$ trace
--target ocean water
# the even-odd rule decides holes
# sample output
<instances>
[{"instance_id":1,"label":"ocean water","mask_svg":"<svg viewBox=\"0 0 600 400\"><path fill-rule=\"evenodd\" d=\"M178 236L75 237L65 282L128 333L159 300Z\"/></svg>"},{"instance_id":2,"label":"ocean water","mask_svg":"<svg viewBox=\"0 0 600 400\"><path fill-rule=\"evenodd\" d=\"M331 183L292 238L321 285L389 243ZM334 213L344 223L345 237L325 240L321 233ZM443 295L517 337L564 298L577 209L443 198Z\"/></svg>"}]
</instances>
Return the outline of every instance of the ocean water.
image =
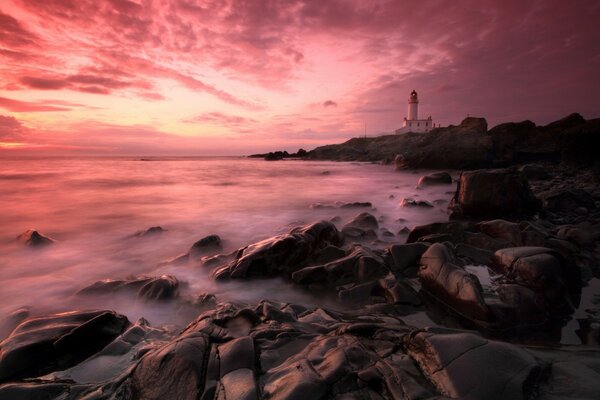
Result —
<instances>
[{"instance_id":1,"label":"ocean water","mask_svg":"<svg viewBox=\"0 0 600 400\"><path fill-rule=\"evenodd\" d=\"M0 319L19 308L28 307L32 315L86 308L112 308L127 315L132 320L143 316L155 324L174 323L172 309L154 304L140 304L127 299L98 300L73 296L76 291L98 280L124 278L130 276L171 274L183 282L182 295L192 297L201 293L215 293L223 300L255 302L262 298L319 305L328 301L290 287L279 280L215 284L208 276L208 270L200 265L160 265L164 261L186 252L195 241L209 234L218 234L224 241L224 253L286 231L297 225L338 216L338 228L359 213L368 210L381 220L380 225L396 234L402 227L447 220L446 207L455 185L416 189L418 177L430 171L398 172L391 167L372 164L290 160L273 162L243 158L152 158L145 160L133 158L30 158L32 159L0 159ZM40 250L27 249L14 238L31 227L57 240L56 244ZM322 209L309 207L315 203L332 203L337 202L371 202L374 209ZM433 209L401 208L399 203L405 196L437 203ZM147 238L131 237L136 232L153 226L162 226L167 232ZM398 235L386 241L403 242L407 236Z\"/></svg>"}]
</instances>

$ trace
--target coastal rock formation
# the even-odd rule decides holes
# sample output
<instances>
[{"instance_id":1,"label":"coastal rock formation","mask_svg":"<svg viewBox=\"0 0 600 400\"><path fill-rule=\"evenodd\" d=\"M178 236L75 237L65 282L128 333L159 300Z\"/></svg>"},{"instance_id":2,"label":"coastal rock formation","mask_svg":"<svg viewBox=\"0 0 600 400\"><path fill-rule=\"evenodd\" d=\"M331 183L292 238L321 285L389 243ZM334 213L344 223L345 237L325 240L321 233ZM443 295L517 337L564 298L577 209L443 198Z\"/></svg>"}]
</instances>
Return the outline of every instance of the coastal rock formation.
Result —
<instances>
[{"instance_id":1,"label":"coastal rock formation","mask_svg":"<svg viewBox=\"0 0 600 400\"><path fill-rule=\"evenodd\" d=\"M152 226L152 227L142 230L138 231L131 236L142 238L154 236L155 236L163 233L167 231L160 226Z\"/></svg>"},{"instance_id":2,"label":"coastal rock formation","mask_svg":"<svg viewBox=\"0 0 600 400\"><path fill-rule=\"evenodd\" d=\"M276 236L248 246L239 250L235 260L224 266L217 268L213 273L214 279L242 279L262 277L289 276L294 272L307 265L311 258L316 255L318 251L330 245L336 246L341 244L343 239L334 224L328 221L321 221L315 223L294 228L289 233Z\"/></svg>"},{"instance_id":3,"label":"coastal rock formation","mask_svg":"<svg viewBox=\"0 0 600 400\"><path fill-rule=\"evenodd\" d=\"M519 218L529 218L541 209L541 201L534 196L524 175L516 171L506 170L477 170L462 173L459 179L458 187L449 207L452 213L451 218L483 219L496 218L514 219Z\"/></svg>"},{"instance_id":4,"label":"coastal rock formation","mask_svg":"<svg viewBox=\"0 0 600 400\"><path fill-rule=\"evenodd\" d=\"M419 179L417 186L419 187L434 185L443 185L452 183L452 178L450 174L446 172L438 172L427 175L423 176Z\"/></svg>"},{"instance_id":5,"label":"coastal rock formation","mask_svg":"<svg viewBox=\"0 0 600 400\"><path fill-rule=\"evenodd\" d=\"M17 241L24 244L25 246L34 248L43 247L50 245L56 242L56 240L46 236L33 229L29 229L17 237Z\"/></svg>"},{"instance_id":6,"label":"coastal rock formation","mask_svg":"<svg viewBox=\"0 0 600 400\"><path fill-rule=\"evenodd\" d=\"M76 295L98 295L102 296L120 294L132 294L138 299L148 301L158 301L174 299L178 296L179 281L175 277L168 275L163 275L159 277L140 277L123 280L107 280L99 281L78 291Z\"/></svg>"},{"instance_id":7,"label":"coastal rock formation","mask_svg":"<svg viewBox=\"0 0 600 400\"><path fill-rule=\"evenodd\" d=\"M112 311L99 310L97 311L80 311L27 319L16 327L7 339L0 343L0 382L22 378L41 376L50 372L71 367L100 350L112 341L124 331L129 324L127 318Z\"/></svg>"}]
</instances>

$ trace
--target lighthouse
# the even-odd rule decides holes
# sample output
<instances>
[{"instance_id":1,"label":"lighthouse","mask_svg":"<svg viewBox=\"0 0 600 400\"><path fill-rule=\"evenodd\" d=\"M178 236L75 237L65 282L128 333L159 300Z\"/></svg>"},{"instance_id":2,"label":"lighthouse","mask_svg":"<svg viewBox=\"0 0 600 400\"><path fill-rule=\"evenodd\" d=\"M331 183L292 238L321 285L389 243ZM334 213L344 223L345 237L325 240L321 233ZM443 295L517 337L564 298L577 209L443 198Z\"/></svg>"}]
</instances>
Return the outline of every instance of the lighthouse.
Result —
<instances>
[{"instance_id":1,"label":"lighthouse","mask_svg":"<svg viewBox=\"0 0 600 400\"><path fill-rule=\"evenodd\" d=\"M402 128L396 130L396 133L399 134L409 132L427 132L431 130L434 126L431 115L426 119L418 119L418 109L419 101L417 92L414 89L410 94L408 100L408 110L407 117L404 118Z\"/></svg>"}]
</instances>

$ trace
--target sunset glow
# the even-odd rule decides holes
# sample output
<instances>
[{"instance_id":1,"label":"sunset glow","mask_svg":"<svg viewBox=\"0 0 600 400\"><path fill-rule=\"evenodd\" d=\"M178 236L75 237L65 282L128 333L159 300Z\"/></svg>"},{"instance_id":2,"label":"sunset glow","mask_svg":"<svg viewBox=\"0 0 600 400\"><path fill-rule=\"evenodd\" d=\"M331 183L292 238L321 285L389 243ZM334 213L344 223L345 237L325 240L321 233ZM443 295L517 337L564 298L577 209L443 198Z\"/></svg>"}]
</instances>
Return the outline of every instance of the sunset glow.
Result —
<instances>
[{"instance_id":1,"label":"sunset glow","mask_svg":"<svg viewBox=\"0 0 600 400\"><path fill-rule=\"evenodd\" d=\"M400 128L409 91L416 88L422 96L421 111L443 125L456 124L468 114L486 117L491 125L530 118L541 125L575 111L592 118L600 101L600 42L597 29L598 3L586 2L509 1L425 2L417 9L408 1L297 1L267 2L249 1L7 0L0 2L0 149L3 155L26 151L97 154L172 154L189 155L240 154L277 149L310 148L364 134L365 126L369 136Z\"/></svg>"}]
</instances>

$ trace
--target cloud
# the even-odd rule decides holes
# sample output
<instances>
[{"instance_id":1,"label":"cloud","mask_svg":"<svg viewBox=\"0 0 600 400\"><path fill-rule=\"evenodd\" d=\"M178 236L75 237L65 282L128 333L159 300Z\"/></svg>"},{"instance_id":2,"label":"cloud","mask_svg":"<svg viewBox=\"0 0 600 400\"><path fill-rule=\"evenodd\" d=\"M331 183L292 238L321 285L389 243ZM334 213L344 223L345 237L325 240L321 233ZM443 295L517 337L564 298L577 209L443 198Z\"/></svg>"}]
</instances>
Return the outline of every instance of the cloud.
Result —
<instances>
[{"instance_id":1,"label":"cloud","mask_svg":"<svg viewBox=\"0 0 600 400\"><path fill-rule=\"evenodd\" d=\"M21 122L12 116L8 116L0 115L0 141L2 142L19 140L22 139L25 130Z\"/></svg>"},{"instance_id":2,"label":"cloud","mask_svg":"<svg viewBox=\"0 0 600 400\"><path fill-rule=\"evenodd\" d=\"M205 124L238 128L243 127L248 127L248 125L255 124L258 122L254 119L233 115L230 115L218 112L210 112L201 114L188 118L183 119L182 122L187 123L194 123Z\"/></svg>"},{"instance_id":3,"label":"cloud","mask_svg":"<svg viewBox=\"0 0 600 400\"><path fill-rule=\"evenodd\" d=\"M64 106L65 105L71 106L76 104L73 103L62 103L60 106L56 105L50 105L51 101L33 102L29 102L21 101L3 97L0 97L0 107L10 111L17 112L41 112L64 111L68 111L72 109Z\"/></svg>"},{"instance_id":4,"label":"cloud","mask_svg":"<svg viewBox=\"0 0 600 400\"><path fill-rule=\"evenodd\" d=\"M330 100L326 100L323 104L323 107L327 108L329 107L333 107L333 108L337 107L338 104L334 101Z\"/></svg>"}]
</instances>

